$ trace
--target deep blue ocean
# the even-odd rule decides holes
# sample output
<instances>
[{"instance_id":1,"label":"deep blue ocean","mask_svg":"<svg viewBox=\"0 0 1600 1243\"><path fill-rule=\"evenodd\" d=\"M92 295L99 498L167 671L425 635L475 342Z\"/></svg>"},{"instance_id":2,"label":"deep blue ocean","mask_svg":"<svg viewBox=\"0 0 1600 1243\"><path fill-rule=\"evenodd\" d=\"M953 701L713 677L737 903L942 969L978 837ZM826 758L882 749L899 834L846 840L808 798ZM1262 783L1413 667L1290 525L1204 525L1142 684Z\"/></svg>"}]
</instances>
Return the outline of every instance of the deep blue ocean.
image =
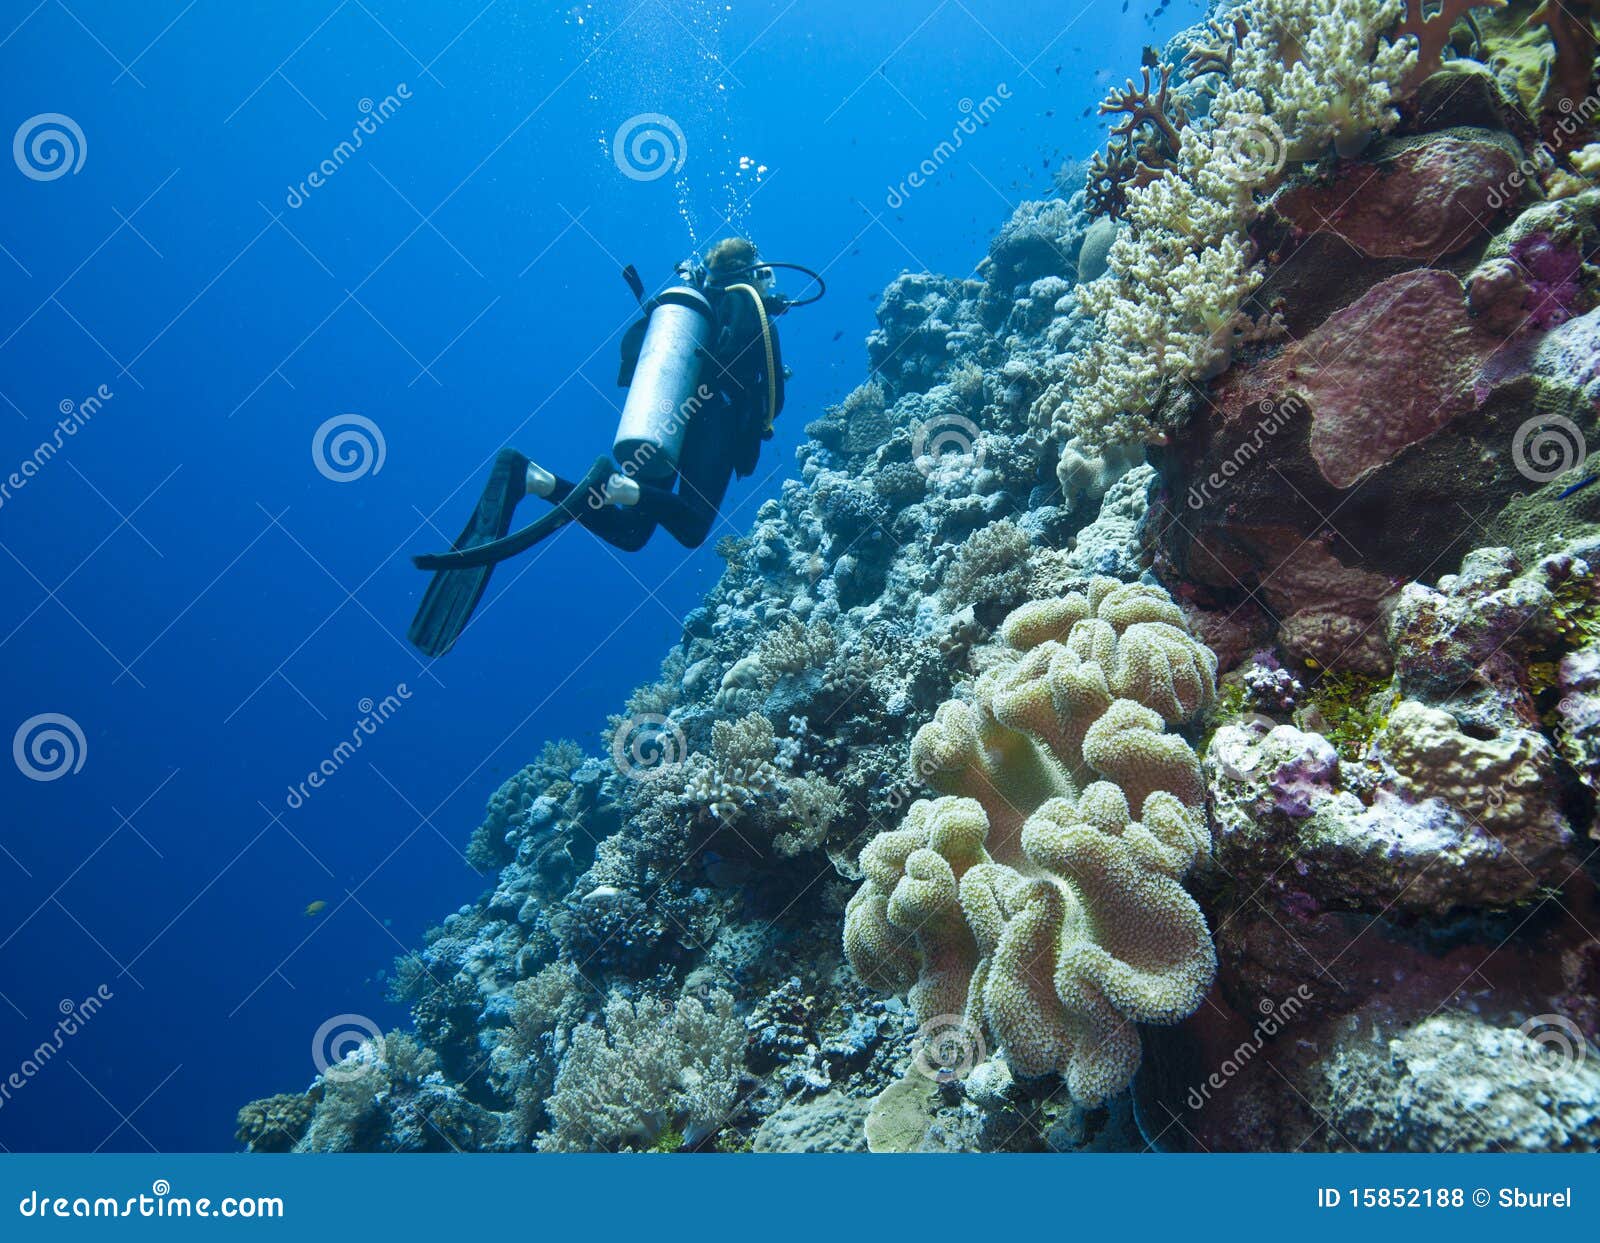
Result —
<instances>
[{"instance_id":1,"label":"deep blue ocean","mask_svg":"<svg viewBox=\"0 0 1600 1243\"><path fill-rule=\"evenodd\" d=\"M844 0L539 4L516 0L192 0L7 0L0 8L0 137L55 126L72 169L36 165L26 142L0 163L0 479L19 471L0 499L0 740L15 743L0 772L0 1141L6 1150L228 1149L240 1103L310 1083L316 1029L340 1013L400 1024L381 983L394 958L486 885L460 854L493 789L555 737L593 747L632 687L649 678L721 568L715 537L743 530L794 469L805 424L867 377L864 344L880 289L903 270L969 274L1017 202L1053 195L1060 162L1090 153L1105 132L1092 110L1119 69L1200 16L1198 0L1177 0L1158 14L1114 0ZM637 311L619 272L629 262L655 287L688 252L732 231L827 276L827 299L781 321L789 402L755 477L735 484L707 546L688 554L662 533L641 554L621 556L575 528L501 570L458 650L430 665L404 638L425 581L407 554L444 548L464 524L494 451L507 444L574 478L610 444L618 413L617 342ZM612 140L630 119L666 117L683 166L655 179L622 169ZM289 795L375 712L387 717L319 789ZM988 118L918 186L901 186L974 109ZM33 1053L90 996L99 1006L42 1064Z\"/></svg>"}]
</instances>

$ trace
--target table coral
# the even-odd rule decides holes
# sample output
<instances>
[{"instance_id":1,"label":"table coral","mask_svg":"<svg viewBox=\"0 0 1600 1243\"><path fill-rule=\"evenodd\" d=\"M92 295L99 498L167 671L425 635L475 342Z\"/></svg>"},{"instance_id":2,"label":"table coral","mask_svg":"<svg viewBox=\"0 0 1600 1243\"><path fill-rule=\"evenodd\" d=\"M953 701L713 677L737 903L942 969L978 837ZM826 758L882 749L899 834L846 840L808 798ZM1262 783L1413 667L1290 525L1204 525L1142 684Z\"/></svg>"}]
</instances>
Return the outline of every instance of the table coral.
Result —
<instances>
[{"instance_id":1,"label":"table coral","mask_svg":"<svg viewBox=\"0 0 1600 1243\"><path fill-rule=\"evenodd\" d=\"M973 703L948 702L912 743L912 768L944 797L914 803L902 827L879 834L861 854L865 883L846 912L845 950L862 979L889 992L909 988L911 1005L924 1024L960 1019L997 1040L1015 1074L1061 1073L1076 1100L1098 1104L1126 1086L1139 1062L1137 1023L1175 1023L1200 1004L1216 964L1205 920L1179 881L1209 847L1198 761L1186 741L1164 729L1190 719L1215 696L1215 657L1185 631L1178 607L1159 588L1095 578L1085 592L1023 606L1000 629L1009 657L978 680Z\"/></svg>"}]
</instances>

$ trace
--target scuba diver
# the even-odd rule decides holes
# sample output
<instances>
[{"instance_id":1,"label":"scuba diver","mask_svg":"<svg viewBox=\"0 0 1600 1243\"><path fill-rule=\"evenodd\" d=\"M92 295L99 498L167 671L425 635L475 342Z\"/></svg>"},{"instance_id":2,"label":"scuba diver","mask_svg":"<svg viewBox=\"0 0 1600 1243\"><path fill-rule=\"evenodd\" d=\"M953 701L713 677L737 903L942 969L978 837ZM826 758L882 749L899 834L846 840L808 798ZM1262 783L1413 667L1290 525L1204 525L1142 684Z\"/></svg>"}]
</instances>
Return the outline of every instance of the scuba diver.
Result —
<instances>
[{"instance_id":1,"label":"scuba diver","mask_svg":"<svg viewBox=\"0 0 1600 1243\"><path fill-rule=\"evenodd\" d=\"M786 375L774 320L791 308L816 302L826 290L820 275L800 265L762 261L750 240L732 236L676 267L679 282L646 302L640 276L630 264L623 274L644 314L623 336L618 384L628 389L611 456L601 456L577 483L561 478L511 448L500 450L471 520L447 553L415 556L413 564L434 574L408 633L412 642L431 658L444 655L456 643L484 592L495 564L530 548L573 521L620 550L636 551L661 527L686 548L698 547L710 532L732 477L750 476L783 404ZM774 267L804 272L817 286L816 294L794 301L772 291ZM508 535L516 504L531 494L553 506L528 526Z\"/></svg>"}]
</instances>

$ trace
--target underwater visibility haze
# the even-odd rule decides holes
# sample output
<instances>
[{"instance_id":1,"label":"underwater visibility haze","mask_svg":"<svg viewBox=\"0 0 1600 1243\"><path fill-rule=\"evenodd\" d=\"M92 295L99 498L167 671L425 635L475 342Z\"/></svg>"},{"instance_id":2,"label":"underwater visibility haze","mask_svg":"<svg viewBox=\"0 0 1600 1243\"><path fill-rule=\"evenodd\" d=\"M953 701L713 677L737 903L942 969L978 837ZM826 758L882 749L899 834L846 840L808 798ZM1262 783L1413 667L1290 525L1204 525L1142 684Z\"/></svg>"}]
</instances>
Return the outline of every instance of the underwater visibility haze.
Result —
<instances>
[{"instance_id":1,"label":"underwater visibility haze","mask_svg":"<svg viewBox=\"0 0 1600 1243\"><path fill-rule=\"evenodd\" d=\"M1587 0L1003 0L993 4L291 0L271 6L43 0L0 17L8 164L0 169L0 646L10 761L0 766L0 1147L9 1152L1575 1152L1600 1146L1600 911L1594 892L1600 741L1600 488L1586 458L1600 408L1598 17Z\"/></svg>"}]
</instances>

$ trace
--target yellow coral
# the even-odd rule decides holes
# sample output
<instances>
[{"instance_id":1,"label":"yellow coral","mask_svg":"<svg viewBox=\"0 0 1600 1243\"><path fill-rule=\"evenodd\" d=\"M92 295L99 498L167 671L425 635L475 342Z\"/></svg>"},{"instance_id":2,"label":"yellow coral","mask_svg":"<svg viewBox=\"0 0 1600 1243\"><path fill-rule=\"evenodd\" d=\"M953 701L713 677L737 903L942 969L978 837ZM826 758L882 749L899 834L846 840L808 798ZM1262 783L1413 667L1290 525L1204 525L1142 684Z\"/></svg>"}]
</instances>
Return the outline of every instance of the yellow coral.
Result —
<instances>
[{"instance_id":1,"label":"yellow coral","mask_svg":"<svg viewBox=\"0 0 1600 1243\"><path fill-rule=\"evenodd\" d=\"M913 769L945 797L915 802L901 827L879 834L860 855L865 882L848 906L844 937L847 956L865 982L887 991L905 991L923 1024L954 1015L995 1040L1018 1075L1062 1074L1076 1099L1095 1104L1125 1087L1139 1062L1136 1022L1173 1023L1194 1010L1211 983L1216 961L1203 916L1179 881L1210 845L1198 761L1185 740L1164 730L1200 712L1215 696L1215 656L1183 629L1176 605L1157 588L1096 578L1084 592L1019 608L1000 628L1011 657L978 680L973 703L947 702L912 742Z\"/></svg>"}]
</instances>

